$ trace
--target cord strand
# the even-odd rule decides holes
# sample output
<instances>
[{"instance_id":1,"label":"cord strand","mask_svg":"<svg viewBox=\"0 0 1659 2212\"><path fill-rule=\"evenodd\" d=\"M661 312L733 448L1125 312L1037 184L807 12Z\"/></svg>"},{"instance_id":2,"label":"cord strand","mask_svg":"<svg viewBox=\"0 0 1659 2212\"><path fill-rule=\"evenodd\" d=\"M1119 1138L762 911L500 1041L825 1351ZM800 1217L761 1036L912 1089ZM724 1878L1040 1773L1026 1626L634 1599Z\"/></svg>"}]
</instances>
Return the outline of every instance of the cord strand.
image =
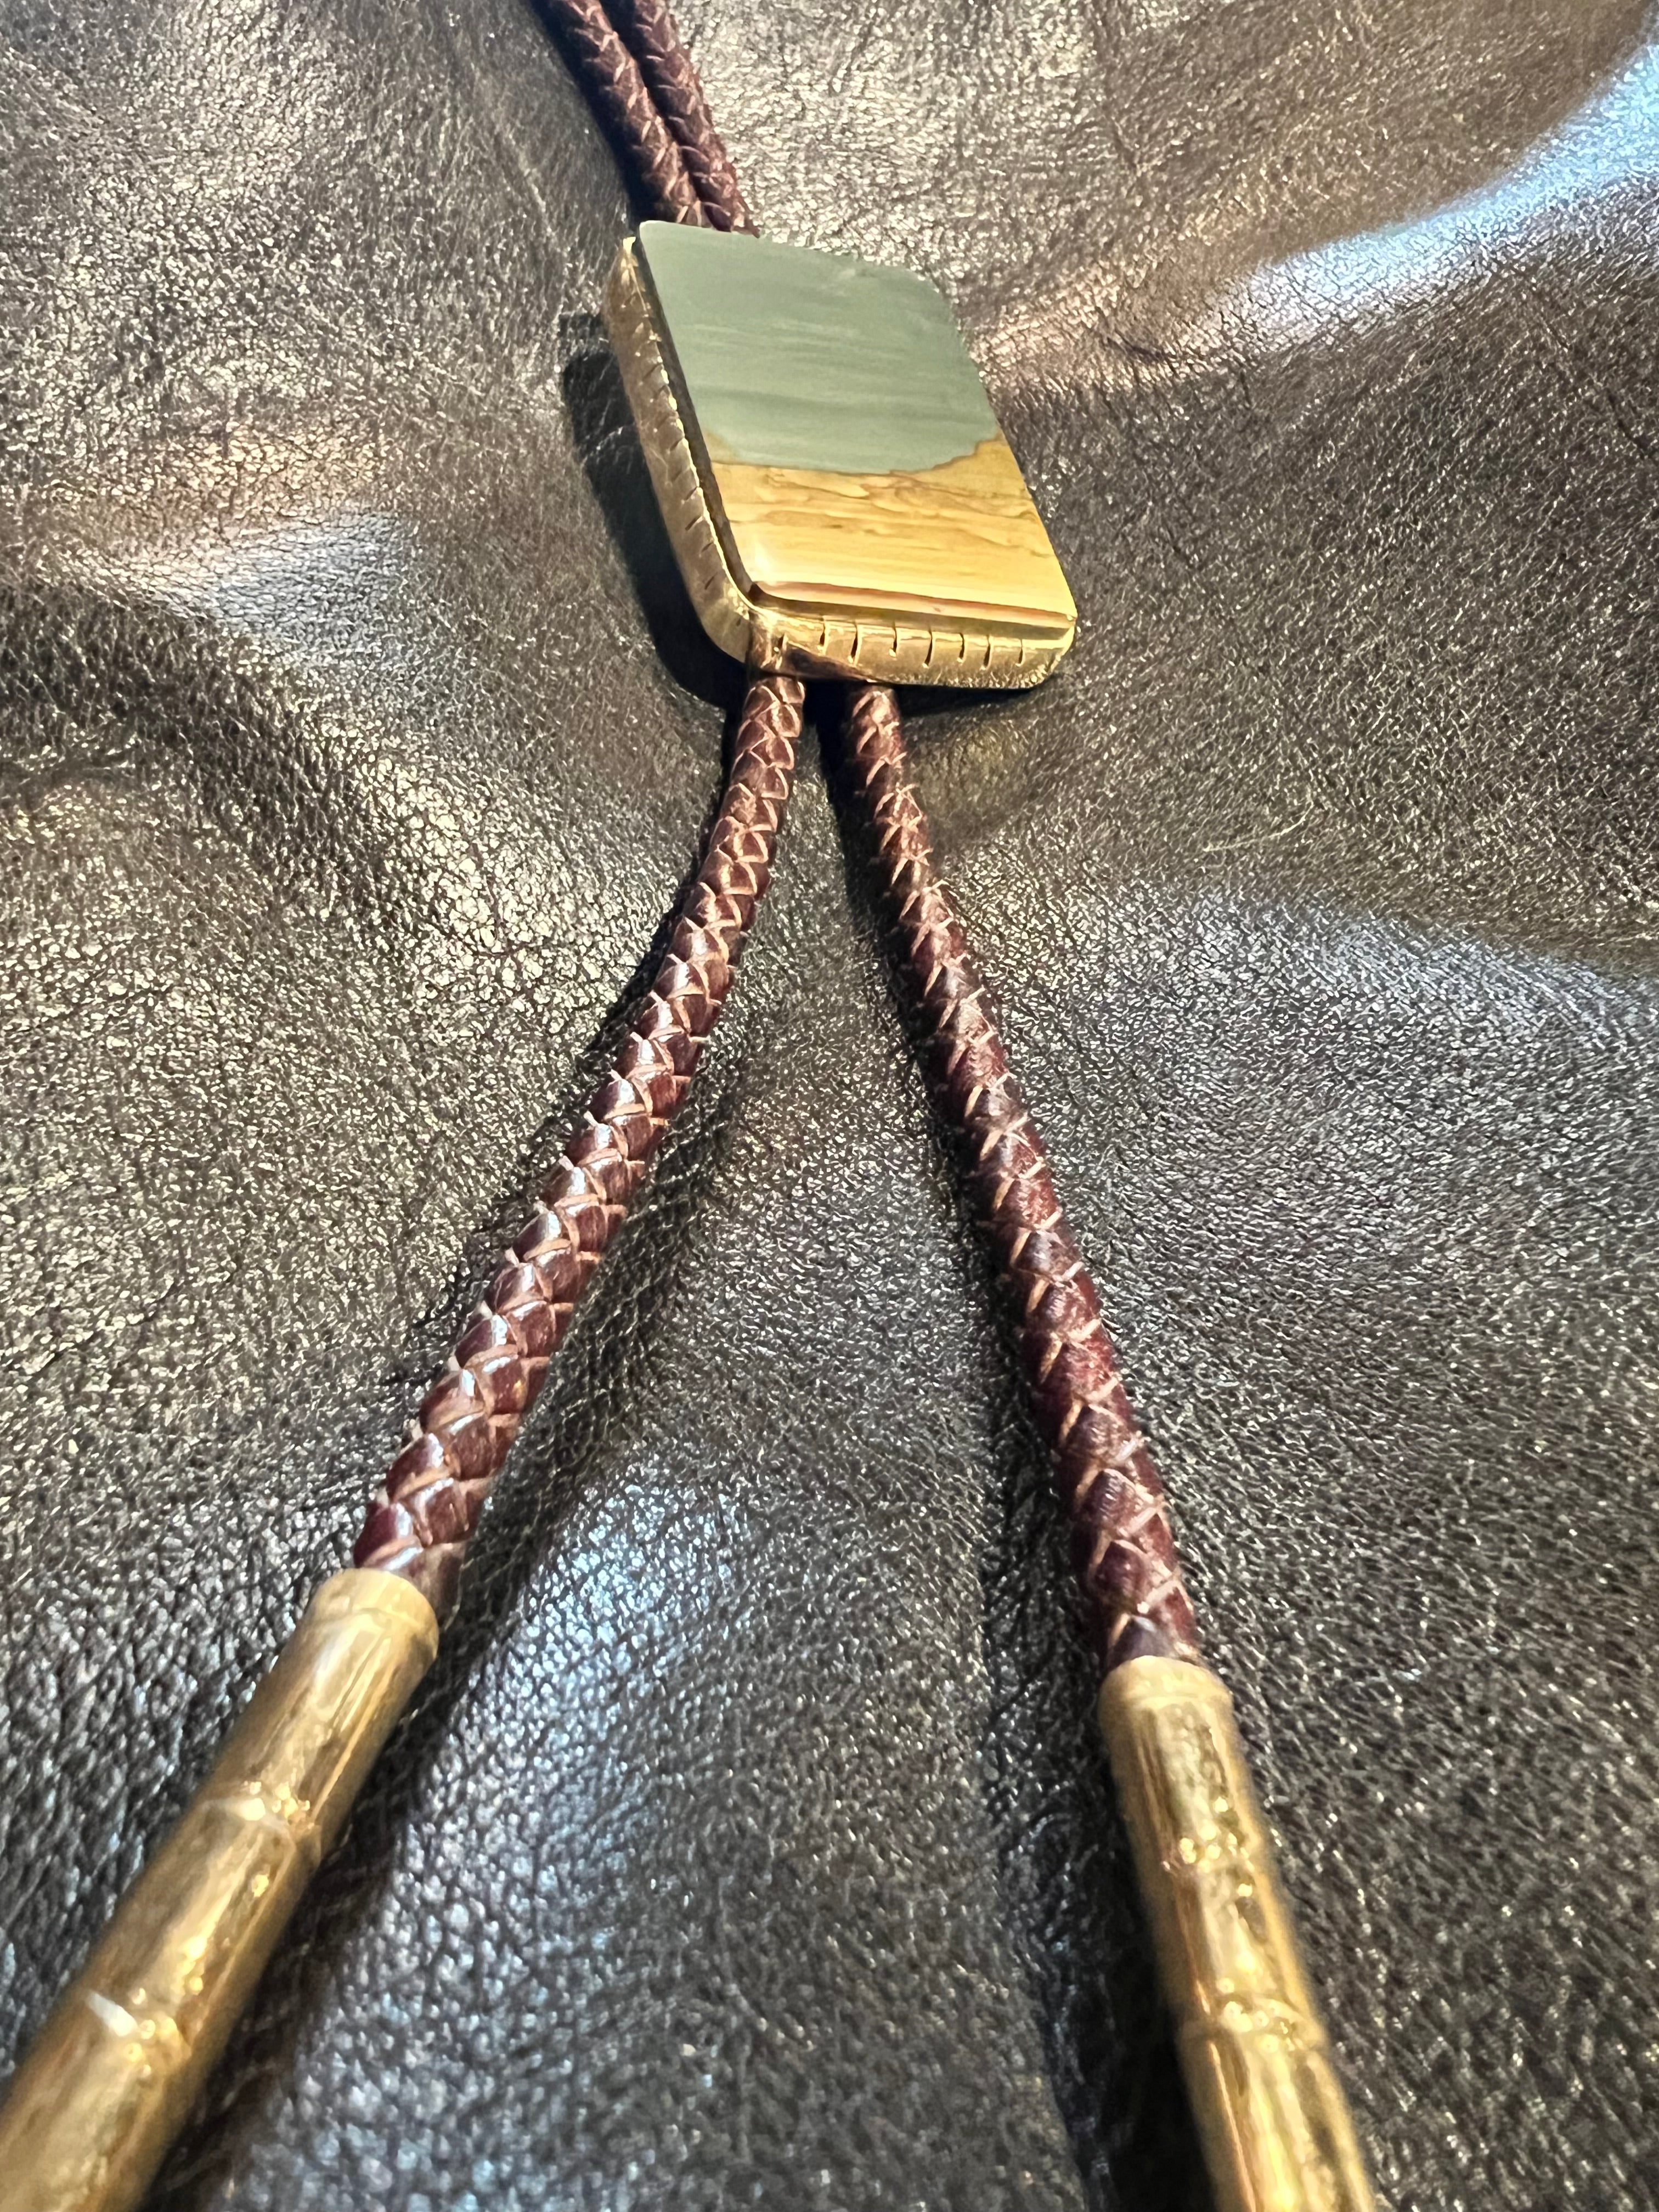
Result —
<instances>
[{"instance_id":1,"label":"cord strand","mask_svg":"<svg viewBox=\"0 0 1659 2212\"><path fill-rule=\"evenodd\" d=\"M599 1262L617 1233L676 1114L729 990L733 969L769 877L794 768L805 693L793 678L755 677L743 706L717 819L646 1006L565 1147L532 1216L513 1243L424 1400L369 1509L352 1554L355 1565L394 1572L422 1590L441 1620L453 1609L462 1566L485 1503ZM662 217L726 229L754 228L731 163L714 129L693 66L662 0L617 0L614 17L600 0L543 0L580 80L639 191Z\"/></svg>"},{"instance_id":2,"label":"cord strand","mask_svg":"<svg viewBox=\"0 0 1659 2212\"><path fill-rule=\"evenodd\" d=\"M612 15L640 69L645 85L678 145L710 221L718 228L752 232L755 228L733 166L715 127L697 73L664 0L613 0Z\"/></svg>"},{"instance_id":3,"label":"cord strand","mask_svg":"<svg viewBox=\"0 0 1659 2212\"><path fill-rule=\"evenodd\" d=\"M461 1565L489 1494L599 1262L617 1232L671 1123L684 1105L699 1057L725 1003L735 966L769 878L793 773L805 688L792 678L769 675L751 680L737 728L729 775L700 868L681 906L671 943L644 1006L538 1198L536 1211L510 1246L426 1398L369 1508L353 1562L400 1575L422 1590L442 1620L453 1606Z\"/></svg>"},{"instance_id":4,"label":"cord strand","mask_svg":"<svg viewBox=\"0 0 1659 2212\"><path fill-rule=\"evenodd\" d=\"M1058 1492L1073 1531L1074 1561L1091 1638L1105 1669L1144 1655L1197 1658L1199 1633L1177 1557L1164 1486L1130 1407L1092 1278L1060 1205L1045 1151L1008 1059L962 926L933 869L929 830L912 781L898 701L886 686L849 685L846 732L855 804L876 861L890 933L898 949L923 1030L927 1067L937 1106L963 1159L965 1183L1011 1295L1034 1418L1049 1453ZM636 63L641 91L678 150L698 204L677 218L724 227L753 227L732 167L665 0L611 0L609 18L600 0L549 0L556 15L616 20ZM629 134L617 133L647 190L646 136L631 104Z\"/></svg>"},{"instance_id":5,"label":"cord strand","mask_svg":"<svg viewBox=\"0 0 1659 2212\"><path fill-rule=\"evenodd\" d=\"M635 185L654 212L664 219L726 228L691 168L678 138L659 109L636 58L619 34L601 0L542 0L546 15L561 38L574 72ZM691 64L680 48L684 68L689 73Z\"/></svg>"},{"instance_id":6,"label":"cord strand","mask_svg":"<svg viewBox=\"0 0 1659 2212\"><path fill-rule=\"evenodd\" d=\"M1176 1558L1164 1489L1128 1403L1094 1284L1058 1197L1044 1147L1014 1074L960 921L933 868L929 829L913 783L897 699L886 686L850 686L847 720L848 756L859 817L872 847L890 937L897 947L922 1028L926 1069L938 1108L961 1152L968 1193L1010 1291L1034 1418L1050 1454L1058 1492L1073 1529L1074 1557L1094 1641L1106 1667L1140 1656L1197 1657L1197 1629Z\"/></svg>"}]
</instances>

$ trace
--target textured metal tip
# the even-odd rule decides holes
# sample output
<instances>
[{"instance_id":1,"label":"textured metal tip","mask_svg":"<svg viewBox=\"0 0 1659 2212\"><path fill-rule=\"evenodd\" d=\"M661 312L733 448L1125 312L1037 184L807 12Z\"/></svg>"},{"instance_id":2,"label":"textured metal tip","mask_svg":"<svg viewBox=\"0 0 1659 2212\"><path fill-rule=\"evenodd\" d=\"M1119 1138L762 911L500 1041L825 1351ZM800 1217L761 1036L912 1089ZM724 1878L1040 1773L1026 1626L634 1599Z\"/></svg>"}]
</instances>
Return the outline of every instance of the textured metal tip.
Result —
<instances>
[{"instance_id":1,"label":"textured metal tip","mask_svg":"<svg viewBox=\"0 0 1659 2212\"><path fill-rule=\"evenodd\" d=\"M1162 1983L1176 2021L1183 2069L1219 2212L1373 2212L1373 2200L1344 2095L1331 2063L1327 2036L1310 1990L1225 1686L1206 1668L1181 1661L1145 1656L1113 1670L1101 1692L1100 1713L1154 1938Z\"/></svg>"},{"instance_id":2,"label":"textured metal tip","mask_svg":"<svg viewBox=\"0 0 1659 2212\"><path fill-rule=\"evenodd\" d=\"M138 2203L215 2063L314 1870L337 1837L366 1776L437 1650L437 1622L427 1601L407 1583L382 1571L348 1570L323 1584L175 1828L122 1901L112 1921L21 2064L0 2115L0 2212L127 2212Z\"/></svg>"}]
</instances>

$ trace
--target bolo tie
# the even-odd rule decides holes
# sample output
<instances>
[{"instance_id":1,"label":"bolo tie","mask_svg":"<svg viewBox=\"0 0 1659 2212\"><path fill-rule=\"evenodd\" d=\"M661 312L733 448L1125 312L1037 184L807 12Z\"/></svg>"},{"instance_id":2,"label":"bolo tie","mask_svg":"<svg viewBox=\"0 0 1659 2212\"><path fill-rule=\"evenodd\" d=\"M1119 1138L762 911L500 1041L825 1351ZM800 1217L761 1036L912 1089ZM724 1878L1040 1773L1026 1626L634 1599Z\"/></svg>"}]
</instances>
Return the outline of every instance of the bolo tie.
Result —
<instances>
[{"instance_id":1,"label":"bolo tie","mask_svg":"<svg viewBox=\"0 0 1659 2212\"><path fill-rule=\"evenodd\" d=\"M653 211L620 250L605 317L669 538L698 618L748 674L717 812L644 1004L374 1492L349 1567L322 1583L172 1833L144 1868L19 2069L0 2116L0 2212L131 2212L141 2199L438 1646L483 1506L580 1301L687 1096L771 875L811 679L842 687L847 789L960 1182L1006 1287L1032 1413L1071 1530L1080 1609L1100 1665L1100 1721L1218 2212L1366 2212L1373 2199L1278 1878L1226 1687L1203 1662L1162 1485L1130 1408L1097 1299L951 901L935 874L895 686L1028 687L1044 679L1073 641L1076 610L1037 512L941 293L910 271L761 240L664 0L544 0L572 64L641 200Z\"/></svg>"}]
</instances>

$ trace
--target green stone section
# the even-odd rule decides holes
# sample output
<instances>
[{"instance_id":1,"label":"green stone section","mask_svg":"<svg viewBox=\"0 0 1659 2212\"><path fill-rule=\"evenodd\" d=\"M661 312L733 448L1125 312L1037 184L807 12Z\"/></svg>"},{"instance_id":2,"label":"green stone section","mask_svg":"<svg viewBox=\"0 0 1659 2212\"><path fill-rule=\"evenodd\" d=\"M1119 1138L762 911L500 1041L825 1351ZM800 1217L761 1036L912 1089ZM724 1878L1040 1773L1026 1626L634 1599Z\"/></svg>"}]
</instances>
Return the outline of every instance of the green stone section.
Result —
<instances>
[{"instance_id":1,"label":"green stone section","mask_svg":"<svg viewBox=\"0 0 1659 2212\"><path fill-rule=\"evenodd\" d=\"M639 229L639 254L704 442L716 460L868 475L927 470L965 456L998 431L984 389L944 297L932 283L908 270L696 226L646 222Z\"/></svg>"}]
</instances>

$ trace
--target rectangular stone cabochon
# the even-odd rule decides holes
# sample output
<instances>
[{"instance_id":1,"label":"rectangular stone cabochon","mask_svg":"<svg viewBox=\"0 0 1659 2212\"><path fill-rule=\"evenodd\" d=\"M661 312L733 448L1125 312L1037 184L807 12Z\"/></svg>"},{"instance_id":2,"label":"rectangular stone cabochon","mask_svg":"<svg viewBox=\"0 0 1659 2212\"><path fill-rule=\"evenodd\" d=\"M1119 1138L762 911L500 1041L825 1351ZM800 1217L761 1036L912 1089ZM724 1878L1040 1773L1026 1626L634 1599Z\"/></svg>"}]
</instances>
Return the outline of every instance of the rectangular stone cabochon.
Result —
<instances>
[{"instance_id":1,"label":"rectangular stone cabochon","mask_svg":"<svg viewBox=\"0 0 1659 2212\"><path fill-rule=\"evenodd\" d=\"M1052 548L944 297L910 271L697 227L647 222L640 227L639 254L660 330L680 380L710 498L744 585L789 606L927 617L1069 623L1076 611Z\"/></svg>"}]
</instances>

